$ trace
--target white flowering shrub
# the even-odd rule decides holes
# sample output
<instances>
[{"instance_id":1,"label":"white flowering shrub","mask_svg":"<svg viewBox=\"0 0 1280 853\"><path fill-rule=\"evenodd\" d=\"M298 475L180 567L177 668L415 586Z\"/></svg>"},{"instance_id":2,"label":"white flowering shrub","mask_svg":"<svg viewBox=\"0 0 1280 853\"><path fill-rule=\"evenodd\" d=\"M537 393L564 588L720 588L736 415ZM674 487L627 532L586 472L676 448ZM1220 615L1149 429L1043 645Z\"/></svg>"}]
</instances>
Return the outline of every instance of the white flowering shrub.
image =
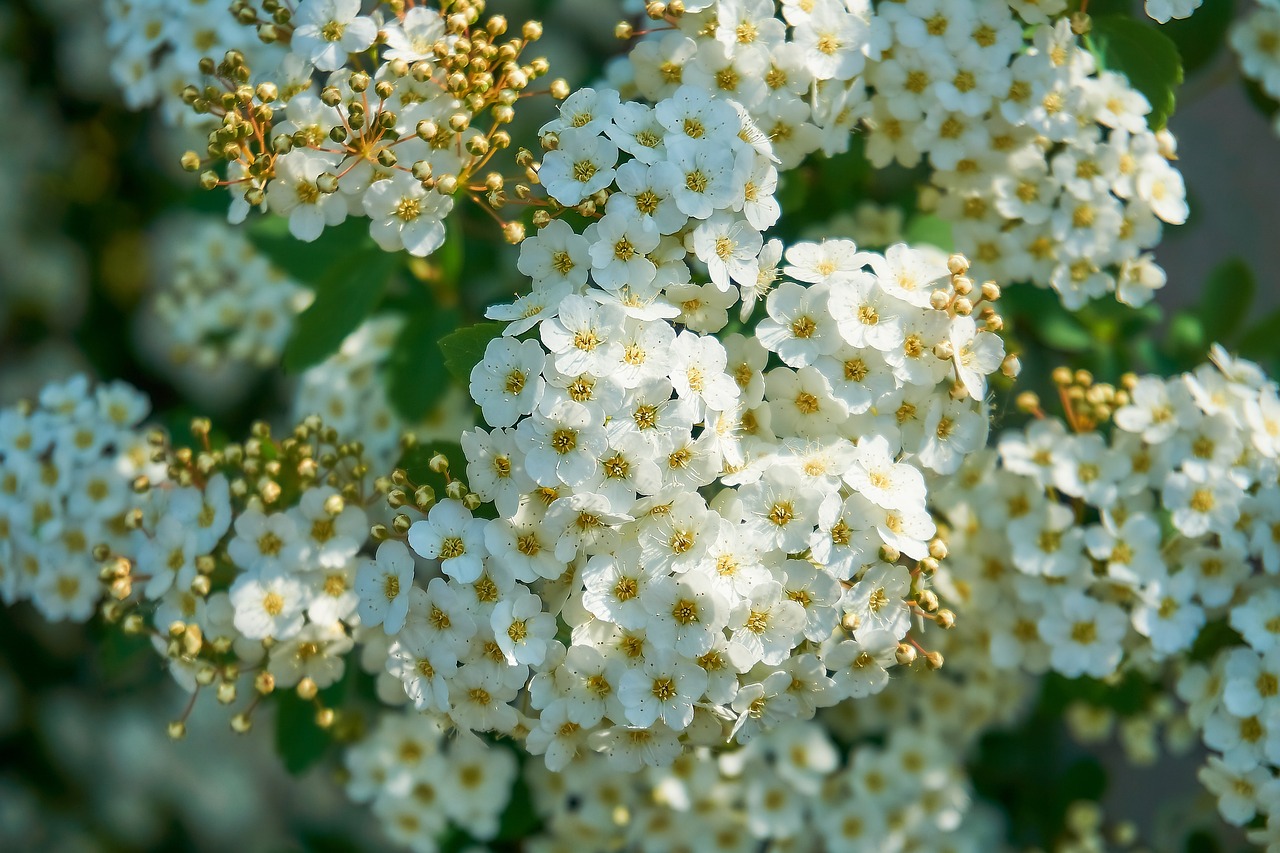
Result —
<instances>
[{"instance_id":1,"label":"white flowering shrub","mask_svg":"<svg viewBox=\"0 0 1280 853\"><path fill-rule=\"evenodd\" d=\"M1276 96L1273 2L1232 18L1221 0L845 0L660 0L627 7L615 57L589 50L584 10L545 3L551 27L490 14L479 0L132 0L104 3L70 43L52 10L15 10L3 102L80 153L71 177L27 176L43 163L28 143L0 142L9 186L52 188L39 208L0 197L19 288L0 288L0 676L0 749L25 775L0 771L0 844L20 849L58 846L8 827L58 821L34 792L79 750L47 763L57 679L136 652L176 698L158 701L172 739L199 738L217 712L253 751L347 799L383 842L413 850L1018 850L1182 849L1191 830L1279 851L1280 464L1279 316L1248 316L1254 277L1242 259L1217 265L1199 302L1160 328L1156 292L1184 271L1155 260L1164 232L1191 214L1170 119L1179 83L1229 43L1260 107ZM1099 805L1113 748L1134 766L1197 750L1179 828L1107 822ZM127 108L158 113L151 148L134 144L141 118L96 118L90 80L112 81ZM134 810L200 820L115 760L132 776L94 786L139 794ZM25 220L56 223L91 263L36 257ZM573 88L529 49L538 40L553 59L571 42L597 82ZM182 195L198 188L230 192L229 222L194 218L212 205ZM25 66L54 37L69 85ZM310 816L299 844L341 846ZM164 842L189 849L226 846L210 832ZM171 187L156 161L199 175ZM61 125L40 114L42 97L66 112ZM147 214L129 207L134 189L156 203ZM355 848L379 843L348 826Z\"/></svg>"}]
</instances>

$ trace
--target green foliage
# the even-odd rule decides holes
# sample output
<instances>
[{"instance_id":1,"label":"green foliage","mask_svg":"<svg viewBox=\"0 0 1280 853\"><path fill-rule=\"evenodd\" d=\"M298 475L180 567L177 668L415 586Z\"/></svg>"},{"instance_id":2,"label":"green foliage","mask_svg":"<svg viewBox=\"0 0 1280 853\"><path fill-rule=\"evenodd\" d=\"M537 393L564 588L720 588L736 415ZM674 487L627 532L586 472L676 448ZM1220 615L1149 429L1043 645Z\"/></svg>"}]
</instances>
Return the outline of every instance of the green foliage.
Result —
<instances>
[{"instance_id":1,"label":"green foliage","mask_svg":"<svg viewBox=\"0 0 1280 853\"><path fill-rule=\"evenodd\" d=\"M316 707L312 702L301 699L291 690L282 690L274 696L276 707L276 721L275 738L276 750L288 772L294 775L301 774L319 761L324 755L331 742L329 734L315 723ZM323 696L335 688L330 688L319 695Z\"/></svg>"},{"instance_id":2,"label":"green foliage","mask_svg":"<svg viewBox=\"0 0 1280 853\"><path fill-rule=\"evenodd\" d=\"M469 385L471 369L480 363L489 342L500 335L505 327L503 323L491 322L483 322L459 329L439 339L439 348L444 358L444 364L450 374L465 386Z\"/></svg>"},{"instance_id":3,"label":"green foliage","mask_svg":"<svg viewBox=\"0 0 1280 853\"><path fill-rule=\"evenodd\" d=\"M1218 265L1210 274L1205 284L1196 312L1208 342L1226 343L1232 341L1243 325L1256 291L1256 283L1252 272L1246 263L1238 258L1231 258Z\"/></svg>"},{"instance_id":4,"label":"green foliage","mask_svg":"<svg viewBox=\"0 0 1280 853\"><path fill-rule=\"evenodd\" d=\"M289 233L286 218L273 216L256 220L248 230L250 240L277 268L314 292L314 301L297 319L293 333L284 350L283 363L287 372L298 373L320 362L337 351L343 339L372 314L381 301L399 261L397 256L382 251L371 241L365 221L354 218L326 230L313 243L302 243Z\"/></svg>"},{"instance_id":5,"label":"green foliage","mask_svg":"<svg viewBox=\"0 0 1280 853\"><path fill-rule=\"evenodd\" d=\"M909 244L914 245L922 243L932 245L950 253L954 248L951 223L935 215L929 214L922 214L911 218L907 223L904 229L904 240Z\"/></svg>"},{"instance_id":6,"label":"green foliage","mask_svg":"<svg viewBox=\"0 0 1280 853\"><path fill-rule=\"evenodd\" d=\"M418 310L408 318L396 340L388 359L386 379L390 402L404 419L411 423L421 420L442 398L451 382L437 344L460 324L460 316L457 310L428 305Z\"/></svg>"},{"instance_id":7,"label":"green foliage","mask_svg":"<svg viewBox=\"0 0 1280 853\"><path fill-rule=\"evenodd\" d=\"M1084 41L1102 68L1124 74L1134 88L1142 93L1151 104L1152 110L1148 117L1148 123L1154 131L1163 128L1174 109L1176 88L1183 82L1183 69L1178 50L1173 41L1150 22L1142 22L1122 15L1107 15L1093 18L1092 30Z\"/></svg>"},{"instance_id":8,"label":"green foliage","mask_svg":"<svg viewBox=\"0 0 1280 853\"><path fill-rule=\"evenodd\" d=\"M297 319L293 333L284 350L283 363L286 370L295 373L319 363L337 351L343 340L371 315L382 299L398 260L395 256L374 248L351 253L336 264L314 285L315 300Z\"/></svg>"}]
</instances>

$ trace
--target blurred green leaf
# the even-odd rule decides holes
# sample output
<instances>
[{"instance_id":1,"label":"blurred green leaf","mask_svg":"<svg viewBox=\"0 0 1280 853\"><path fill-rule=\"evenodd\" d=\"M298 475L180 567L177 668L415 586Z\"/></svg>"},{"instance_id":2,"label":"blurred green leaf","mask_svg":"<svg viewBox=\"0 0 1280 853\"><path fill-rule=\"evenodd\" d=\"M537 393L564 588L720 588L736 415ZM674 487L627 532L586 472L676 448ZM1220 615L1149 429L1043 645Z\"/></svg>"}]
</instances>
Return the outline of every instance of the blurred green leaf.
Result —
<instances>
[{"instance_id":1,"label":"blurred green leaf","mask_svg":"<svg viewBox=\"0 0 1280 853\"><path fill-rule=\"evenodd\" d=\"M457 309L439 309L434 306L427 306L409 317L398 336L389 356L386 377L389 399L400 415L410 423L418 422L437 404L449 387L450 381L438 344L451 330L456 329L461 319Z\"/></svg>"},{"instance_id":2,"label":"blurred green leaf","mask_svg":"<svg viewBox=\"0 0 1280 853\"><path fill-rule=\"evenodd\" d=\"M356 252L377 249L368 233L368 221L363 218L350 218L338 225L326 228L316 240L309 243L298 240L289 233L287 217L271 215L253 219L247 230L247 236L256 249L268 258L271 264L300 283L313 286L324 278L334 265Z\"/></svg>"},{"instance_id":3,"label":"blurred green leaf","mask_svg":"<svg viewBox=\"0 0 1280 853\"><path fill-rule=\"evenodd\" d=\"M907 243L914 245L921 243L932 245L949 252L954 249L954 244L950 222L931 214L924 214L913 217L904 228L904 238Z\"/></svg>"},{"instance_id":4,"label":"blurred green leaf","mask_svg":"<svg viewBox=\"0 0 1280 853\"><path fill-rule=\"evenodd\" d=\"M444 358L444 363L450 374L465 387L469 387L471 369L482 361L488 342L499 336L505 327L503 323L491 322L483 322L471 326L459 329L439 339L439 349Z\"/></svg>"},{"instance_id":5,"label":"blurred green leaf","mask_svg":"<svg viewBox=\"0 0 1280 853\"><path fill-rule=\"evenodd\" d=\"M1094 346L1095 340L1086 327L1075 317L1063 310L1043 315L1036 330L1041 340L1048 346L1056 350L1071 353L1083 352Z\"/></svg>"},{"instance_id":6,"label":"blurred green leaf","mask_svg":"<svg viewBox=\"0 0 1280 853\"><path fill-rule=\"evenodd\" d=\"M1247 315L1256 290L1256 283L1252 272L1246 263L1238 258L1232 258L1221 263L1211 272L1205 284L1197 312L1206 343L1220 342L1225 344L1239 331Z\"/></svg>"},{"instance_id":7,"label":"blurred green leaf","mask_svg":"<svg viewBox=\"0 0 1280 853\"><path fill-rule=\"evenodd\" d=\"M300 314L284 351L284 368L290 372L299 372L322 361L338 350L343 340L371 314L382 299L398 261L396 256L373 247L350 252L335 262L322 277L313 284L315 298L312 304Z\"/></svg>"},{"instance_id":8,"label":"blurred green leaf","mask_svg":"<svg viewBox=\"0 0 1280 853\"><path fill-rule=\"evenodd\" d=\"M1147 119L1151 129L1163 129L1174 109L1176 88L1183 81L1183 70L1177 46L1151 22L1142 22L1129 17L1116 15L1094 17L1086 44L1102 68L1124 74L1132 86L1146 97L1153 108Z\"/></svg>"},{"instance_id":9,"label":"blurred green leaf","mask_svg":"<svg viewBox=\"0 0 1280 853\"><path fill-rule=\"evenodd\" d=\"M331 741L328 734L315 723L316 708L312 703L301 699L292 690L281 690L276 695L276 748L288 772L294 775L302 773L320 760Z\"/></svg>"},{"instance_id":10,"label":"blurred green leaf","mask_svg":"<svg viewBox=\"0 0 1280 853\"><path fill-rule=\"evenodd\" d=\"M1192 17L1172 20L1161 26L1161 31L1171 39L1177 47L1185 72L1190 73L1206 65L1226 43L1226 35L1234 15L1234 0L1205 0Z\"/></svg>"},{"instance_id":11,"label":"blurred green leaf","mask_svg":"<svg viewBox=\"0 0 1280 853\"><path fill-rule=\"evenodd\" d=\"M1199 360L1207 349L1208 343L1203 326L1199 318L1187 312L1179 312L1172 317L1166 339L1169 349L1177 360L1179 367L1189 366Z\"/></svg>"},{"instance_id":12,"label":"blurred green leaf","mask_svg":"<svg viewBox=\"0 0 1280 853\"><path fill-rule=\"evenodd\" d=\"M1280 309L1266 315L1242 334L1237 345L1238 353L1247 358L1258 360L1273 360L1280 356Z\"/></svg>"}]
</instances>

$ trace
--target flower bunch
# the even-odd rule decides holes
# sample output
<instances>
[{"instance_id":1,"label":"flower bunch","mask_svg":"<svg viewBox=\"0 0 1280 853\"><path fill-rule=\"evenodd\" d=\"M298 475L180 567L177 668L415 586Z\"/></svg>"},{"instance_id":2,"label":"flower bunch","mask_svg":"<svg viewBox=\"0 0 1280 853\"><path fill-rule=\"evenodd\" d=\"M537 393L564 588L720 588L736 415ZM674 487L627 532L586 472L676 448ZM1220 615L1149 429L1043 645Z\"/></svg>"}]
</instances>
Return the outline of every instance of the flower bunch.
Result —
<instances>
[{"instance_id":1,"label":"flower bunch","mask_svg":"<svg viewBox=\"0 0 1280 853\"><path fill-rule=\"evenodd\" d=\"M518 766L512 750L486 744L476 739L447 739L445 727L434 717L413 712L382 714L373 732L345 752L344 762L348 777L345 788L352 801L369 804L388 838L407 849L429 853L438 849L439 838L452 826L481 841L493 839L499 830L499 819L508 805Z\"/></svg>"},{"instance_id":2,"label":"flower bunch","mask_svg":"<svg viewBox=\"0 0 1280 853\"><path fill-rule=\"evenodd\" d=\"M155 324L166 340L169 360L177 365L191 363L200 371L211 371L231 362L243 362L262 368L277 365L293 326L293 318L310 303L310 293L275 267L255 249L243 233L218 220L187 220L169 224L158 237L160 258L153 305Z\"/></svg>"},{"instance_id":3,"label":"flower bunch","mask_svg":"<svg viewBox=\"0 0 1280 853\"><path fill-rule=\"evenodd\" d=\"M927 0L894 3L782 3L780 20L769 0L723 0L712 3L650 3L649 15L673 24L675 33L659 29L638 44L614 74L650 99L663 98L680 85L691 85L741 102L771 141L785 168L820 148L827 155L848 149L852 131L865 128L865 154L876 168L895 162L912 167L926 157L935 189L928 204L952 224L956 248L972 258L979 277L1053 287L1069 309L1113 290L1124 303L1143 304L1165 277L1145 251L1159 243L1163 222L1181 224L1187 213L1182 178L1171 165L1173 137L1148 129L1149 102L1122 75L1100 70L1064 16L1067 3Z\"/></svg>"},{"instance_id":4,"label":"flower bunch","mask_svg":"<svg viewBox=\"0 0 1280 853\"><path fill-rule=\"evenodd\" d=\"M259 39L225 3L195 2L188 0L110 0L103 5L107 20L105 39L112 52L111 74L129 108L137 110L158 104L165 121L176 126L190 122L191 112L182 100L183 89L199 76L200 63L203 57L221 55L230 50L240 51L256 67L271 67L281 62L288 51L281 45Z\"/></svg>"},{"instance_id":5,"label":"flower bunch","mask_svg":"<svg viewBox=\"0 0 1280 853\"><path fill-rule=\"evenodd\" d=\"M143 433L137 426L149 409L145 397L124 385L101 386L92 394L86 379L46 387L38 407L15 407L0 412L0 548L0 591L6 602L29 597L48 619L88 620L106 591L102 614L129 633L149 635L177 683L194 694L208 686L223 704L232 704L247 685L263 696L286 686L317 705L318 718L328 725L335 713L316 700L316 693L342 678L358 621L357 574L372 529L366 509L381 501L358 443L348 443L313 415L278 442L263 423L246 443L212 447L206 420L192 423L201 449L171 448L162 432ZM232 718L233 728L247 730L260 696ZM181 719L170 730L178 737L184 731ZM409 558L407 587L415 567Z\"/></svg>"},{"instance_id":6,"label":"flower bunch","mask_svg":"<svg viewBox=\"0 0 1280 853\"><path fill-rule=\"evenodd\" d=\"M535 806L546 827L537 840L538 850L621 849L652 851L687 849L726 851L758 849L763 843L797 850L862 851L891 849L1000 850L999 825L972 803L966 779L949 746L910 726L899 726L881 746L862 744L846 752L837 746L823 726L815 722L791 721L755 739L744 749L718 756L703 747L680 756L671 767L620 775L614 765L597 757L576 762L572 773L554 774L531 763L528 775Z\"/></svg>"},{"instance_id":7,"label":"flower bunch","mask_svg":"<svg viewBox=\"0 0 1280 853\"><path fill-rule=\"evenodd\" d=\"M769 146L734 106L689 86L651 107L603 90L583 90L564 103L538 174L552 200L594 217L579 233L565 219L551 220L522 244L520 265L533 279L532 293L489 314L510 321L471 371L471 392L490 428L463 433L469 488L455 478L445 499L414 495L426 516L408 526L408 544L441 568L424 590L388 583L363 618L397 636L390 661L418 708L447 715L458 728L524 735L513 703L524 690L539 719L525 742L555 770L585 750L605 751L617 762L669 763L680 750L682 733L699 742L748 739L758 731L850 696L864 696L884 688L889 667L914 660L917 648L906 641L914 614L952 624L927 586L938 559L922 470L952 471L986 439L986 376L1006 366L993 301L999 288L965 278L965 260L894 245L885 256L859 252L848 240L791 246L763 245L759 230L773 222ZM765 317L752 330L720 336L742 291L743 316L780 273L789 279L768 293ZM388 579L406 554L389 542L378 551Z\"/></svg>"},{"instance_id":8,"label":"flower bunch","mask_svg":"<svg viewBox=\"0 0 1280 853\"><path fill-rule=\"evenodd\" d=\"M150 447L139 425L151 410L147 399L121 382L92 389L86 377L80 376L44 387L36 404L25 404L0 410L0 599L7 604L28 599L47 620L88 620L104 591L99 579L100 548L126 547L132 537L126 521L140 514L142 499L132 486L137 477L143 482L164 471L151 460Z\"/></svg>"},{"instance_id":9,"label":"flower bunch","mask_svg":"<svg viewBox=\"0 0 1280 853\"><path fill-rule=\"evenodd\" d=\"M1229 35L1229 43L1238 55L1241 73L1258 84L1271 99L1280 100L1280 5L1266 0L1260 0L1259 6L1234 24ZM1275 126L1280 133L1280 119Z\"/></svg>"},{"instance_id":10,"label":"flower bunch","mask_svg":"<svg viewBox=\"0 0 1280 853\"><path fill-rule=\"evenodd\" d=\"M1280 395L1256 366L1215 349L1214 362L1172 379L1130 377L1120 390L1065 372L1058 376L1067 421L1042 415L1034 399L1023 403L1041 415L1024 430L1003 435L998 450L969 457L959 475L936 493L951 530L950 592L963 615L981 620L992 665L1106 678L1127 669L1159 673L1161 663L1184 663L1207 623L1231 628L1240 639L1221 652L1212 668L1192 665L1179 680L1178 694L1190 703L1190 718L1216 756L1201 777L1220 798L1223 817L1235 824L1275 811L1277 784L1270 784L1278 763L1272 697L1279 695L1270 655L1280 628L1280 595L1271 579L1280 569L1280 495L1276 482L1280 447ZM1109 436L1098 428L1110 420Z\"/></svg>"},{"instance_id":11,"label":"flower bunch","mask_svg":"<svg viewBox=\"0 0 1280 853\"><path fill-rule=\"evenodd\" d=\"M260 23L274 42L291 48L277 71L262 76L242 51L228 51L220 61L200 59L205 85L187 85L182 98L196 113L214 118L205 153L187 152L183 166L200 174L204 187L227 186L233 191L232 222L243 220L252 207L265 207L287 218L292 235L309 242L350 215L369 217L371 237L385 250L427 256L443 245L445 220L460 189L476 199L501 190L502 176L482 174L494 154L511 144L504 126L514 119L514 105L529 84L549 69L543 58L521 64L523 49L542 33L536 21L525 24L519 37L502 39L508 24L500 15L481 20L484 2L454 2L443 9L397 4L362 16L360 0L303 0L296 7L272 2L271 23ZM325 82L317 91L312 79L318 76Z\"/></svg>"}]
</instances>

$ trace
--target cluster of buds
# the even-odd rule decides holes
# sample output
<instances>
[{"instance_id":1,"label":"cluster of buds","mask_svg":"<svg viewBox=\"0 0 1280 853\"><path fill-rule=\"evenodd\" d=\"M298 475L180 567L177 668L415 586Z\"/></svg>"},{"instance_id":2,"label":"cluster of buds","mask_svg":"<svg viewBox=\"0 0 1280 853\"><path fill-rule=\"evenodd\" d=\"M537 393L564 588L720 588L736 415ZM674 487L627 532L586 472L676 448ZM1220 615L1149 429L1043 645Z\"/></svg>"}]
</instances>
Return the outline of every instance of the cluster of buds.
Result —
<instances>
[{"instance_id":1,"label":"cluster of buds","mask_svg":"<svg viewBox=\"0 0 1280 853\"><path fill-rule=\"evenodd\" d=\"M345 655L354 647L357 556L369 538L365 508L375 496L360 443L346 441L314 415L300 422L290 434L276 438L266 423L255 423L246 442L212 446L210 421L200 418L190 425L197 447L173 448L162 430L148 432L153 476L138 475L131 486L139 502L123 519L132 534L125 547L98 546L92 555L103 564L100 577L109 589L101 614L128 634L149 636L177 682L193 694L184 712L168 729L172 736L181 737L198 693L210 688L222 705L235 706L246 692L252 697L231 718L232 730L246 733L263 698L280 688L291 688L298 698L314 704L316 723L326 729L336 720L337 710L326 705L319 692L342 676Z\"/></svg>"},{"instance_id":2,"label":"cluster of buds","mask_svg":"<svg viewBox=\"0 0 1280 853\"><path fill-rule=\"evenodd\" d=\"M521 60L528 45L542 36L540 23L526 22L517 36L507 36L508 22L500 14L483 18L483 2L450 3L442 11L389 3L392 14L384 23L380 17L324 20L326 14L304 3L294 12L268 2L273 8L267 21L251 5L243 2L237 16L255 22L262 38L291 45L294 68L283 66L277 82L249 83L254 76L241 51L229 50L219 63L206 57L199 66L207 82L186 87L183 98L196 113L216 117L204 154L188 151L181 160L205 188L229 187L234 194L231 219L238 222L253 208L265 206L289 218L293 234L308 241L349 215L369 216L373 238L389 252L403 248L418 256L430 254L443 242L443 223L456 197L463 194L492 211L506 202L504 176L488 167L495 154L512 144L505 127L515 118L515 106L532 82L550 70L546 59ZM371 42L346 44L351 34L369 28ZM310 80L321 71L324 85L315 93ZM334 63L335 44L347 51ZM316 37L306 37L306 30L318 28Z\"/></svg>"}]
</instances>

